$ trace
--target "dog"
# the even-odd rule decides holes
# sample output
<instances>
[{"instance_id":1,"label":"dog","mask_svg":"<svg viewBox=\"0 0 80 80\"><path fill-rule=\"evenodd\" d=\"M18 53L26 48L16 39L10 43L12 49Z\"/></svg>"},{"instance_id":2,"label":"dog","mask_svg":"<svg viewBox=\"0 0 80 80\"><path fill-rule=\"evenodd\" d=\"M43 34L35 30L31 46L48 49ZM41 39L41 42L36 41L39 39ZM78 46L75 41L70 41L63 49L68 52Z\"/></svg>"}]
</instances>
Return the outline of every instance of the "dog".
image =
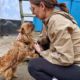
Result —
<instances>
[{"instance_id":1,"label":"dog","mask_svg":"<svg viewBox=\"0 0 80 80\"><path fill-rule=\"evenodd\" d=\"M36 54L33 46L34 44L33 36L32 36L34 28L32 23L28 22L24 22L26 23L23 23L18 31L20 35L19 38L20 36L20 38L14 41L12 46L10 50L3 56L0 58L0 74L4 76L5 80L10 80L14 77L16 77L15 73L17 68L18 64L22 63L26 58L32 58L30 59L34 58L39 57L38 54Z\"/></svg>"}]
</instances>

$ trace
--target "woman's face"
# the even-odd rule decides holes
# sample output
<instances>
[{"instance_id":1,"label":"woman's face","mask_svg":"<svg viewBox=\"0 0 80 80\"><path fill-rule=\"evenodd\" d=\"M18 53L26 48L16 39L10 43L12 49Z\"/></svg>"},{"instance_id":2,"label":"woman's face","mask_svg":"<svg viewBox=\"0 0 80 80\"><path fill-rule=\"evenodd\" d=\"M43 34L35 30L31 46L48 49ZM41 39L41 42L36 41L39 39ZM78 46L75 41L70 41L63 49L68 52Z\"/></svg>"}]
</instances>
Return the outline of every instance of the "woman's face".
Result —
<instances>
[{"instance_id":1,"label":"woman's face","mask_svg":"<svg viewBox=\"0 0 80 80\"><path fill-rule=\"evenodd\" d=\"M38 17L39 18L43 20L45 17L45 10L43 6L41 5L38 6L31 3L31 7L32 13Z\"/></svg>"}]
</instances>

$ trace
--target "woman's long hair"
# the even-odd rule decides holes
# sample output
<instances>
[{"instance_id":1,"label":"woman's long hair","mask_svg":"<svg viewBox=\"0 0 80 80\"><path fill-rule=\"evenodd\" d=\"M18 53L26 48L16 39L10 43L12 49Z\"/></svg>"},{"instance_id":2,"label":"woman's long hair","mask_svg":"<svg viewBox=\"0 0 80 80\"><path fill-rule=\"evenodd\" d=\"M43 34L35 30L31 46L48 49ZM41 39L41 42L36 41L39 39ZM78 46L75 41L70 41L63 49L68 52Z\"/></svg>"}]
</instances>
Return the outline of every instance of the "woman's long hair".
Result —
<instances>
[{"instance_id":1,"label":"woman's long hair","mask_svg":"<svg viewBox=\"0 0 80 80\"><path fill-rule=\"evenodd\" d=\"M36 5L39 6L42 1L46 7L47 8L53 8L57 6L58 7L63 11L68 13L69 12L67 8L65 3L58 3L57 0L30 0L31 3Z\"/></svg>"}]
</instances>

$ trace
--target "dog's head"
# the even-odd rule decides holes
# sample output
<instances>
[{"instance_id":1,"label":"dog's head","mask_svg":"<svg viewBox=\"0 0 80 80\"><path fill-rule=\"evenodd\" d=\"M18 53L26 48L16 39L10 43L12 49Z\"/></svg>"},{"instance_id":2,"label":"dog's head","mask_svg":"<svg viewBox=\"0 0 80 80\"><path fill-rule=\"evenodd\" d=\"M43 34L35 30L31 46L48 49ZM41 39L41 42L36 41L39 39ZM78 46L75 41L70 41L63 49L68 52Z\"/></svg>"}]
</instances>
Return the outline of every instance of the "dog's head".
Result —
<instances>
[{"instance_id":1,"label":"dog's head","mask_svg":"<svg viewBox=\"0 0 80 80\"><path fill-rule=\"evenodd\" d=\"M23 23L18 31L20 34L19 39L20 37L19 41L24 43L29 44L32 42L32 35L34 28L33 24L30 22L27 22Z\"/></svg>"},{"instance_id":2,"label":"dog's head","mask_svg":"<svg viewBox=\"0 0 80 80\"><path fill-rule=\"evenodd\" d=\"M30 22L24 22L21 26L19 30L18 31L19 33L27 35L27 34L31 34L33 32L34 28L33 24Z\"/></svg>"}]
</instances>

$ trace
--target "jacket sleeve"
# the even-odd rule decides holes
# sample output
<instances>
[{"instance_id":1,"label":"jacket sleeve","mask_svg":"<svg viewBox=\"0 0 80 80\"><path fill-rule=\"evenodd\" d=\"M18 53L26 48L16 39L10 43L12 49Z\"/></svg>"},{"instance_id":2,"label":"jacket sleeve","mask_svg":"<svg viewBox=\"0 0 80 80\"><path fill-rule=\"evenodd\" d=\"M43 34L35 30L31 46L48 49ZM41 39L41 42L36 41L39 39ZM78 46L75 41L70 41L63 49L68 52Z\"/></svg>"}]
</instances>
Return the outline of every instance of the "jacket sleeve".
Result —
<instances>
[{"instance_id":1,"label":"jacket sleeve","mask_svg":"<svg viewBox=\"0 0 80 80\"><path fill-rule=\"evenodd\" d=\"M66 66L71 65L74 61L74 54L73 45L71 37L71 35L68 30L68 27L72 25L71 21L67 20L62 16L61 15L58 15L54 16L54 18L52 18L49 24L51 25L47 27L49 27L48 30L48 34L50 41L50 49L43 52L42 51L43 54L41 55L44 55L44 53L49 54L49 56L52 58L49 58L53 60L51 60L52 62L52 63L61 65Z\"/></svg>"}]
</instances>

